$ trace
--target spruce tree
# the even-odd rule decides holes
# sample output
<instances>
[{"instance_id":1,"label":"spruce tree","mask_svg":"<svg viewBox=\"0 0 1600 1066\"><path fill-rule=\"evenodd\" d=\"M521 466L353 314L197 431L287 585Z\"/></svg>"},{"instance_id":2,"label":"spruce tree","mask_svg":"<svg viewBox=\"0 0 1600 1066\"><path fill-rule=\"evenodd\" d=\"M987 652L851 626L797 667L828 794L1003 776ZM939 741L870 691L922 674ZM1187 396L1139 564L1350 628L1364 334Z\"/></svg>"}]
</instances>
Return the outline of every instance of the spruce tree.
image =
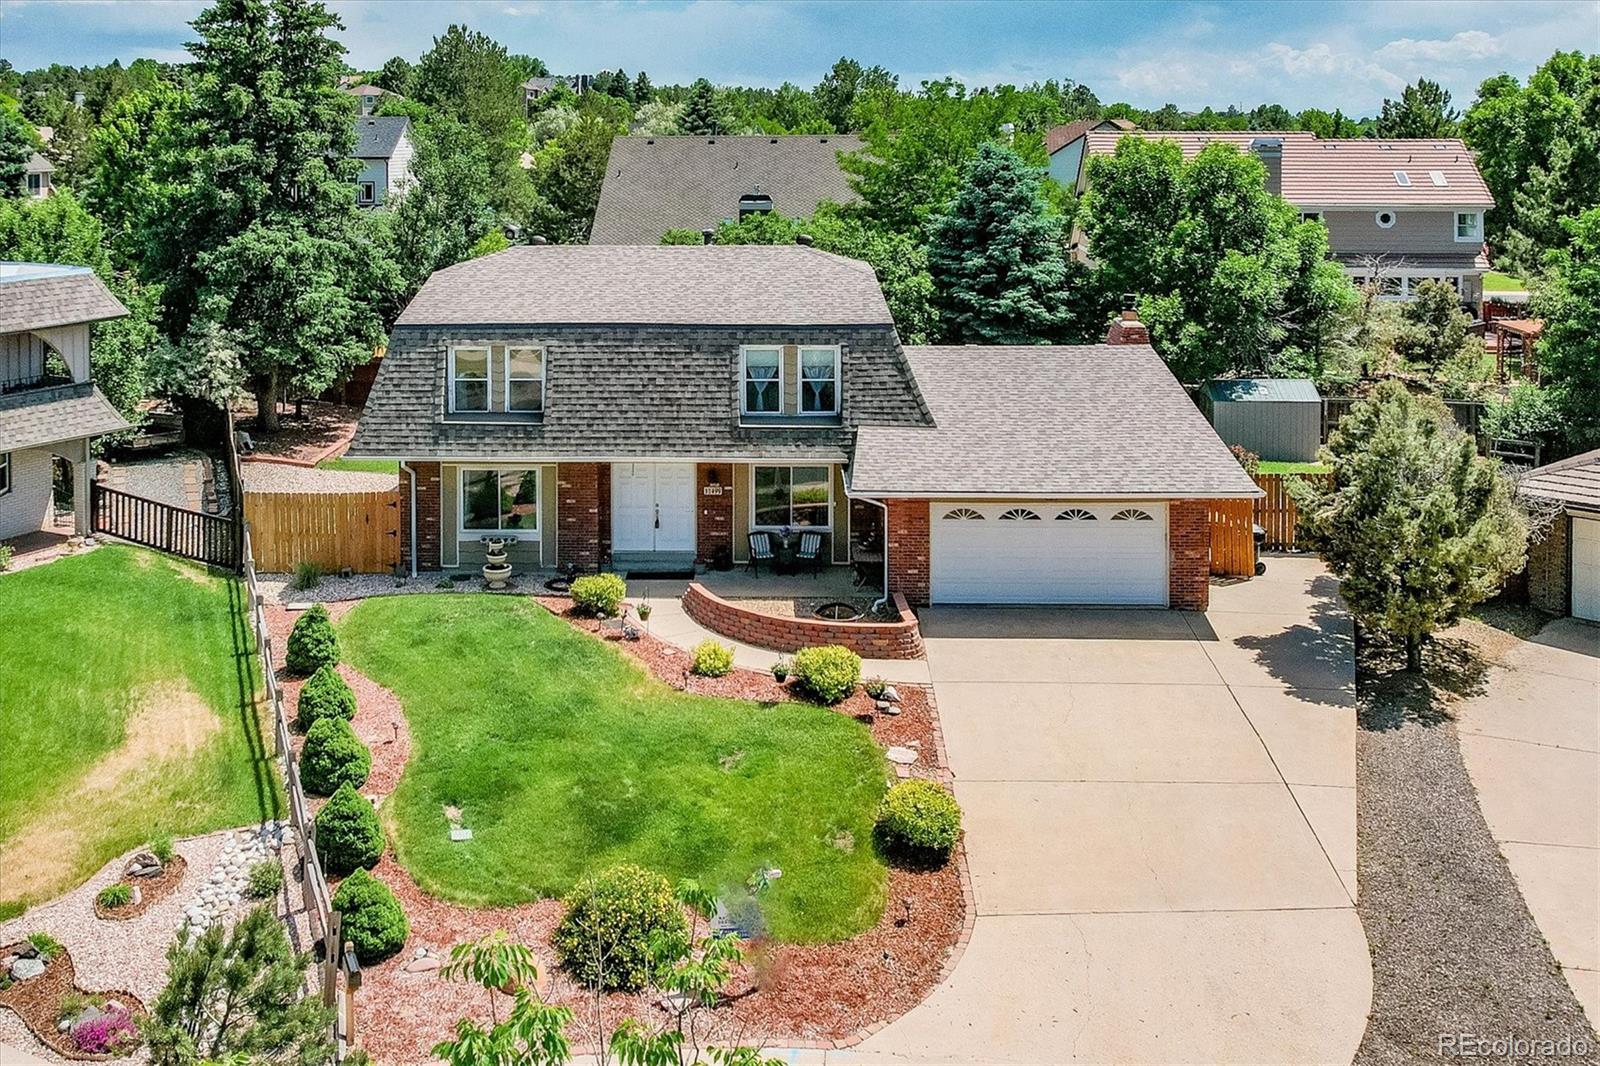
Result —
<instances>
[{"instance_id":1,"label":"spruce tree","mask_svg":"<svg viewBox=\"0 0 1600 1066\"><path fill-rule=\"evenodd\" d=\"M715 87L706 78L699 78L691 86L678 122L679 132L683 134L706 136L715 135L727 132L727 122L720 97Z\"/></svg>"},{"instance_id":2,"label":"spruce tree","mask_svg":"<svg viewBox=\"0 0 1600 1066\"><path fill-rule=\"evenodd\" d=\"M1064 288L1069 275L1061 219L1048 213L1040 190L1041 174L1008 147L985 142L964 170L959 190L946 211L929 221L928 265L935 287L935 302L949 343L1010 344L1044 343L1060 338L1071 324L1072 308Z\"/></svg>"},{"instance_id":3,"label":"spruce tree","mask_svg":"<svg viewBox=\"0 0 1600 1066\"><path fill-rule=\"evenodd\" d=\"M654 90L650 79L647 73L642 69L634 79L632 91L632 98L636 106L642 106L654 99Z\"/></svg>"}]
</instances>

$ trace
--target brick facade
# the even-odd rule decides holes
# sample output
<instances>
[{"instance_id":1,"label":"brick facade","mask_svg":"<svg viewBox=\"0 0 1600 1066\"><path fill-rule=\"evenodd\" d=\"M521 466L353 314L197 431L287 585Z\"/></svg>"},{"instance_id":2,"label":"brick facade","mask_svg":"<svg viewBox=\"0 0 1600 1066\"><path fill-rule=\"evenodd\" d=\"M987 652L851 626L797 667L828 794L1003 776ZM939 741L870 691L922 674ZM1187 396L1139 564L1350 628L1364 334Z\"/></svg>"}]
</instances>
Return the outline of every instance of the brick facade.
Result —
<instances>
[{"instance_id":1,"label":"brick facade","mask_svg":"<svg viewBox=\"0 0 1600 1066\"><path fill-rule=\"evenodd\" d=\"M602 464L590 463L559 464L557 473L558 561L560 566L574 565L581 572L593 572L599 569L603 560L603 551L601 529ZM604 465L605 496L609 496L609 465Z\"/></svg>"},{"instance_id":2,"label":"brick facade","mask_svg":"<svg viewBox=\"0 0 1600 1066\"><path fill-rule=\"evenodd\" d=\"M732 464L712 464L702 463L697 465L695 485L697 514L696 527L697 563L709 565L719 551L726 551L731 561L734 544L734 480ZM713 475L723 488L720 495L705 496L704 490L712 481Z\"/></svg>"},{"instance_id":3,"label":"brick facade","mask_svg":"<svg viewBox=\"0 0 1600 1066\"><path fill-rule=\"evenodd\" d=\"M1570 562L1570 516L1563 514L1558 517L1542 540L1530 543L1527 568L1527 587L1529 601L1533 606L1556 615L1566 615L1570 608L1569 566Z\"/></svg>"},{"instance_id":4,"label":"brick facade","mask_svg":"<svg viewBox=\"0 0 1600 1066\"><path fill-rule=\"evenodd\" d=\"M925 499L892 499L886 501L888 513L887 528L885 536L890 591L902 595L911 605L927 605L930 597L930 502Z\"/></svg>"},{"instance_id":5,"label":"brick facade","mask_svg":"<svg viewBox=\"0 0 1600 1066\"><path fill-rule=\"evenodd\" d=\"M1169 505L1169 606L1174 609L1205 611L1209 602L1211 531L1209 502L1202 500L1173 500Z\"/></svg>"},{"instance_id":6,"label":"brick facade","mask_svg":"<svg viewBox=\"0 0 1600 1066\"><path fill-rule=\"evenodd\" d=\"M417 503L416 520L417 553L415 562L418 571L436 571L440 569L441 545L441 468L438 462L414 462L409 464L415 473ZM409 569L412 563L411 528L411 477L402 470L399 476L399 536L401 565Z\"/></svg>"},{"instance_id":7,"label":"brick facade","mask_svg":"<svg viewBox=\"0 0 1600 1066\"><path fill-rule=\"evenodd\" d=\"M693 620L716 633L739 642L782 652L791 653L805 647L841 644L864 658L891 659L913 659L923 657L923 647L916 617L903 596L895 593L894 600L900 620L892 622L837 622L762 614L718 597L697 582L689 585L682 599L683 610Z\"/></svg>"}]
</instances>

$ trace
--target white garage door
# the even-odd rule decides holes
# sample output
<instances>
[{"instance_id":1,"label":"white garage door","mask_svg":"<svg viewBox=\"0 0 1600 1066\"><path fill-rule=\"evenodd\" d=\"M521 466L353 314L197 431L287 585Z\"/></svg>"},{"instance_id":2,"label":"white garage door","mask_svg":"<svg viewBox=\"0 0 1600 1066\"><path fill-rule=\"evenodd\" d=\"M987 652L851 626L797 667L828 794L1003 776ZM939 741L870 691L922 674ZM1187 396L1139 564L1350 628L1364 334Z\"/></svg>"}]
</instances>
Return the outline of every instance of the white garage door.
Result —
<instances>
[{"instance_id":1,"label":"white garage door","mask_svg":"<svg viewBox=\"0 0 1600 1066\"><path fill-rule=\"evenodd\" d=\"M934 603L1035 603L1166 605L1167 599L1167 505L1158 503L1110 504L1063 501L1020 504L990 504L935 501L930 518L931 562L931 598Z\"/></svg>"},{"instance_id":2,"label":"white garage door","mask_svg":"<svg viewBox=\"0 0 1600 1066\"><path fill-rule=\"evenodd\" d=\"M1600 520L1574 517L1571 524L1571 586L1572 614L1579 618L1600 621Z\"/></svg>"}]
</instances>

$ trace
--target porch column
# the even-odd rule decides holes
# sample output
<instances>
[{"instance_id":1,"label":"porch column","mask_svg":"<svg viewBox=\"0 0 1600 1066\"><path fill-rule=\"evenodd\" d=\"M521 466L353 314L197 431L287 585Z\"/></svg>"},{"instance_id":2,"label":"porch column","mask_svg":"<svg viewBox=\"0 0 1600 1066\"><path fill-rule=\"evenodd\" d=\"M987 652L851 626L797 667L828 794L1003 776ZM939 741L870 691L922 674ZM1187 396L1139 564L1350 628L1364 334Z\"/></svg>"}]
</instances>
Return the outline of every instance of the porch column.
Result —
<instances>
[{"instance_id":1,"label":"porch column","mask_svg":"<svg viewBox=\"0 0 1600 1066\"><path fill-rule=\"evenodd\" d=\"M91 509L92 481L96 463L88 457L81 460L72 462L73 479L74 527L75 534L82 536L90 534L93 530ZM87 442L84 442L84 452L88 452Z\"/></svg>"}]
</instances>

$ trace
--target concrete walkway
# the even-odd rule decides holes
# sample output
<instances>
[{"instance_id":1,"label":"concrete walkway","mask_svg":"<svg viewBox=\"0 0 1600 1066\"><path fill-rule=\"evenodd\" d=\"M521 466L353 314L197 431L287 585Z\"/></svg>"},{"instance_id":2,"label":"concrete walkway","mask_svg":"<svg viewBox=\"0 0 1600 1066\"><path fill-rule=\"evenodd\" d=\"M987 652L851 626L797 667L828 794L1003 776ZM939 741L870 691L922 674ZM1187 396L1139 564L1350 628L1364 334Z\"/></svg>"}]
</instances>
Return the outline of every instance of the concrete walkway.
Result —
<instances>
[{"instance_id":1,"label":"concrete walkway","mask_svg":"<svg viewBox=\"0 0 1600 1066\"><path fill-rule=\"evenodd\" d=\"M1600 1026L1600 629L1569 618L1549 624L1533 640L1520 643L1491 674L1486 692L1463 705L1458 716L1461 749L1486 822L1507 861L1523 897L1593 1027Z\"/></svg>"},{"instance_id":2,"label":"concrete walkway","mask_svg":"<svg viewBox=\"0 0 1600 1066\"><path fill-rule=\"evenodd\" d=\"M978 911L974 934L951 979L917 1008L852 1050L791 1055L797 1063L1348 1063L1362 1036L1372 986L1367 945L1355 912L1355 731L1351 629L1329 578L1313 559L1275 558L1264 578L1213 590L1213 608L1206 616L1156 611L931 609L922 613L930 667L961 803Z\"/></svg>"}]
</instances>

